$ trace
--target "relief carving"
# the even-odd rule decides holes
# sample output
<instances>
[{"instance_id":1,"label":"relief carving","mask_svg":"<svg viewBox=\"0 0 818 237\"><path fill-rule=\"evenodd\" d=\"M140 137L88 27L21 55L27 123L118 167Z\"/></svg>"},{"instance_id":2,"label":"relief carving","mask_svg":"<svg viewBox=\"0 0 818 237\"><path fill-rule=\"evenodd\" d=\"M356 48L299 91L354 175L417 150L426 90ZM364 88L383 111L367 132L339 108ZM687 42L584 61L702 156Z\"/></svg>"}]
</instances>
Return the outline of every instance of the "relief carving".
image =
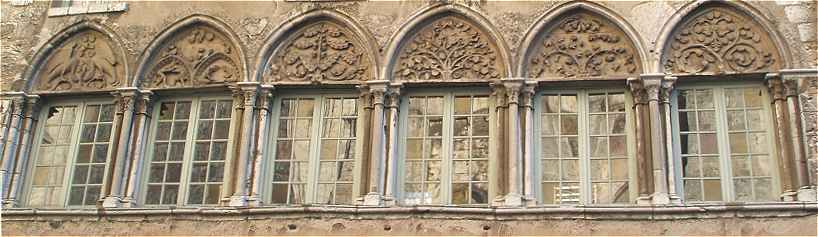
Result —
<instances>
[{"instance_id":1,"label":"relief carving","mask_svg":"<svg viewBox=\"0 0 818 237\"><path fill-rule=\"evenodd\" d=\"M97 31L88 30L73 36L62 43L47 60L38 75L36 90L43 91L81 91L111 89L120 86L125 78L125 71L119 55L112 47L113 43L108 37Z\"/></svg>"},{"instance_id":2,"label":"relief carving","mask_svg":"<svg viewBox=\"0 0 818 237\"><path fill-rule=\"evenodd\" d=\"M205 26L195 26L182 31L172 38L159 50L159 54L147 74L143 85L148 88L165 88L190 87L235 82L241 80L240 58L239 53L228 37L213 28Z\"/></svg>"},{"instance_id":3,"label":"relief carving","mask_svg":"<svg viewBox=\"0 0 818 237\"><path fill-rule=\"evenodd\" d=\"M686 22L673 36L664 66L666 71L677 73L739 73L765 71L773 71L779 69L779 55L770 37L756 22L749 18L726 9L718 8L712 8Z\"/></svg>"},{"instance_id":4,"label":"relief carving","mask_svg":"<svg viewBox=\"0 0 818 237\"><path fill-rule=\"evenodd\" d=\"M502 71L503 66L496 45L492 44L487 35L475 26L459 18L453 17L447 17L435 21L417 32L404 46L396 63L397 67L394 73L394 79L412 81L435 80L445 81L454 80L487 80L498 79L504 76Z\"/></svg>"},{"instance_id":5,"label":"relief carving","mask_svg":"<svg viewBox=\"0 0 818 237\"><path fill-rule=\"evenodd\" d=\"M352 31L328 21L322 21L305 27L294 34L278 48L274 56L270 59L265 77L268 82L288 81L295 82L319 82L366 81L372 77L370 60L365 49L365 45Z\"/></svg>"},{"instance_id":6,"label":"relief carving","mask_svg":"<svg viewBox=\"0 0 818 237\"><path fill-rule=\"evenodd\" d=\"M582 77L621 76L636 74L641 71L640 59L634 45L623 31L613 23L597 15L585 13L572 14L558 22L550 32L543 32L547 35L542 41L540 48L530 57L528 70L529 76L538 78L549 77L572 78Z\"/></svg>"}]
</instances>

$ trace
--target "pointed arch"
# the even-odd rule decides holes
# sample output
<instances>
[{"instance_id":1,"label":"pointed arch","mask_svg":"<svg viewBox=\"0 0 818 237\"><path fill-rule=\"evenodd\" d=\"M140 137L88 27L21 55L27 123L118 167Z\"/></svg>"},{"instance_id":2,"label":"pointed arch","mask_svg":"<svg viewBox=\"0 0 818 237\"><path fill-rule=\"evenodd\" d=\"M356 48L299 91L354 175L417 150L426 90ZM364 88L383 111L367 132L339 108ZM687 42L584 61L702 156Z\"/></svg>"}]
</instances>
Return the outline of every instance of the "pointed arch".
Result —
<instances>
[{"instance_id":1,"label":"pointed arch","mask_svg":"<svg viewBox=\"0 0 818 237\"><path fill-rule=\"evenodd\" d=\"M256 68L252 79L263 83L290 84L319 83L340 84L359 84L363 81L376 79L379 72L379 65L377 43L369 32L351 18L342 13L332 10L318 9L304 13L289 20L277 28L265 41L256 60ZM319 57L311 58L312 54Z\"/></svg>"},{"instance_id":2,"label":"pointed arch","mask_svg":"<svg viewBox=\"0 0 818 237\"><path fill-rule=\"evenodd\" d=\"M493 26L490 21L479 13L459 4L437 4L424 9L415 14L392 36L386 49L384 68L381 74L381 80L392 80L432 82L463 81L486 81L508 77L512 76L510 50L502 36ZM438 42L455 44L461 43L459 50L453 50L430 46L432 42ZM449 55L435 58L422 55Z\"/></svg>"},{"instance_id":3,"label":"pointed arch","mask_svg":"<svg viewBox=\"0 0 818 237\"><path fill-rule=\"evenodd\" d=\"M184 88L201 86L222 85L247 80L246 59L244 49L237 36L227 24L213 17L201 15L191 15L180 20L161 32L159 36L152 41L143 53L139 62L133 86L151 89L176 88Z\"/></svg>"},{"instance_id":4,"label":"pointed arch","mask_svg":"<svg viewBox=\"0 0 818 237\"><path fill-rule=\"evenodd\" d=\"M792 61L792 57L786 42L780 35L773 24L758 10L746 2L730 1L703 0L686 4L671 17L664 25L656 41L656 47L653 51L661 53L654 67L657 72L695 74L740 73L775 71L782 68L790 68ZM689 35L697 33L689 31L696 25L715 29L719 27L726 27L730 33L724 32L720 37L703 37L702 40L718 43L710 45L706 42L696 42L695 44L684 42L694 39Z\"/></svg>"},{"instance_id":5,"label":"pointed arch","mask_svg":"<svg viewBox=\"0 0 818 237\"><path fill-rule=\"evenodd\" d=\"M648 66L648 56L641 38L635 29L620 16L611 10L596 3L583 1L567 2L553 8L542 16L530 27L521 43L516 73L524 77L539 77L574 78L597 77L625 77L642 73ZM591 50L591 46L595 47L593 55L582 55L578 49L560 50L560 43L566 40L581 40L585 47L579 47Z\"/></svg>"},{"instance_id":6,"label":"pointed arch","mask_svg":"<svg viewBox=\"0 0 818 237\"><path fill-rule=\"evenodd\" d=\"M40 48L35 55L29 68L24 77L25 83L22 89L27 92L48 93L106 91L126 86L129 82L129 64L126 59L126 54L119 37L115 32L105 26L93 21L83 20L60 31Z\"/></svg>"}]
</instances>

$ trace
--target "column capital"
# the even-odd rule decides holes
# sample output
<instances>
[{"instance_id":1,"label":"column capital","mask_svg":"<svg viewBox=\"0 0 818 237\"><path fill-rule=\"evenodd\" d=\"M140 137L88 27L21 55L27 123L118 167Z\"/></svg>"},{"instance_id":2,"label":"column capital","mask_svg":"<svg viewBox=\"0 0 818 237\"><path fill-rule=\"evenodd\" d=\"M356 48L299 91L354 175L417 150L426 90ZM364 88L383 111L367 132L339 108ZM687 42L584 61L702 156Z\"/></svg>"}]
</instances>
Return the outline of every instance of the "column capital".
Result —
<instances>
[{"instance_id":1,"label":"column capital","mask_svg":"<svg viewBox=\"0 0 818 237\"><path fill-rule=\"evenodd\" d=\"M391 84L390 84L386 95L388 100L388 104L387 107L392 108L397 108L399 107L400 95L400 91L403 85L400 83L393 83Z\"/></svg>"},{"instance_id":2,"label":"column capital","mask_svg":"<svg viewBox=\"0 0 818 237\"><path fill-rule=\"evenodd\" d=\"M637 78L628 78L627 80L627 84L632 94L634 102L635 105L644 104L648 103L648 97L647 93L645 89L645 85L643 84L643 80L641 80Z\"/></svg>"},{"instance_id":3,"label":"column capital","mask_svg":"<svg viewBox=\"0 0 818 237\"><path fill-rule=\"evenodd\" d=\"M671 76L665 76L662 81L661 86L659 98L661 103L669 103L670 101L670 97L671 93L675 87L675 85L677 81L677 77Z\"/></svg>"},{"instance_id":4,"label":"column capital","mask_svg":"<svg viewBox=\"0 0 818 237\"><path fill-rule=\"evenodd\" d=\"M665 75L663 74L642 74L639 78L642 82L643 87L647 95L648 101L659 101L660 99L659 97Z\"/></svg>"},{"instance_id":5,"label":"column capital","mask_svg":"<svg viewBox=\"0 0 818 237\"><path fill-rule=\"evenodd\" d=\"M781 75L777 73L769 73L765 75L765 83L772 97L772 103L781 100L785 100L786 98L784 91L784 84L781 79Z\"/></svg>"}]
</instances>

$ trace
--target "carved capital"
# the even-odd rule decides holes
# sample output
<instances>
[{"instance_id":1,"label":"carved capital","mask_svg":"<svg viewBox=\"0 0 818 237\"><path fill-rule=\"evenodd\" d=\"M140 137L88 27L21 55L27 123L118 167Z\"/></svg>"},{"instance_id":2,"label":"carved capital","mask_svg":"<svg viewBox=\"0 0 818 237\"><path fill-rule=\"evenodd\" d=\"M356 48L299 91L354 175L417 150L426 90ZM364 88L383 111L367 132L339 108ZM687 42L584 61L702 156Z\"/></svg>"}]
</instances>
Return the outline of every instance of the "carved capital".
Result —
<instances>
[{"instance_id":1,"label":"carved capital","mask_svg":"<svg viewBox=\"0 0 818 237\"><path fill-rule=\"evenodd\" d=\"M263 86L259 88L256 106L256 108L266 111L270 110L271 99L273 96L274 87L271 86L267 87Z\"/></svg>"},{"instance_id":2,"label":"carved capital","mask_svg":"<svg viewBox=\"0 0 818 237\"><path fill-rule=\"evenodd\" d=\"M782 78L784 93L786 97L796 97L799 95L798 82L797 80L783 80Z\"/></svg>"},{"instance_id":3,"label":"carved capital","mask_svg":"<svg viewBox=\"0 0 818 237\"><path fill-rule=\"evenodd\" d=\"M669 76L665 76L662 82L660 93L660 102L663 103L669 103L670 101L671 94L675 86L677 79L676 77Z\"/></svg>"},{"instance_id":4,"label":"carved capital","mask_svg":"<svg viewBox=\"0 0 818 237\"><path fill-rule=\"evenodd\" d=\"M383 106L385 102L385 98L386 94L389 89L389 82L384 80L378 81L371 81L367 83L369 87L369 92L372 97L372 106L379 106L377 105Z\"/></svg>"},{"instance_id":5,"label":"carved capital","mask_svg":"<svg viewBox=\"0 0 818 237\"><path fill-rule=\"evenodd\" d=\"M524 79L514 78L510 78L508 79L503 79L502 82L504 87L505 87L507 99L507 103L510 107L513 103L515 105L519 104L520 92L525 83Z\"/></svg>"},{"instance_id":6,"label":"carved capital","mask_svg":"<svg viewBox=\"0 0 818 237\"><path fill-rule=\"evenodd\" d=\"M387 93L388 104L387 107L396 109L399 108L400 100L400 90L402 86L401 84L391 84Z\"/></svg>"},{"instance_id":7,"label":"carved capital","mask_svg":"<svg viewBox=\"0 0 818 237\"><path fill-rule=\"evenodd\" d=\"M491 94L489 95L495 99L495 108L499 108L507 106L506 102L507 100L506 94L506 90L503 84L498 81L490 83L491 90Z\"/></svg>"},{"instance_id":8,"label":"carved capital","mask_svg":"<svg viewBox=\"0 0 818 237\"><path fill-rule=\"evenodd\" d=\"M531 81L527 81L523 87L521 91L523 100L522 105L528 109L534 108L533 107L533 102L536 91L536 87L538 86L537 82Z\"/></svg>"},{"instance_id":9,"label":"carved capital","mask_svg":"<svg viewBox=\"0 0 818 237\"><path fill-rule=\"evenodd\" d=\"M772 103L776 103L776 101L782 100L786 100L784 88L784 83L779 74L775 73L770 73L765 76L765 83L772 98Z\"/></svg>"},{"instance_id":10,"label":"carved capital","mask_svg":"<svg viewBox=\"0 0 818 237\"><path fill-rule=\"evenodd\" d=\"M152 101L154 98L154 93L148 90L143 90L139 92L139 94L136 109L137 114L146 115L148 115L151 110L152 105Z\"/></svg>"},{"instance_id":11,"label":"carved capital","mask_svg":"<svg viewBox=\"0 0 818 237\"><path fill-rule=\"evenodd\" d=\"M628 86L631 91L632 96L634 101L634 106L642 104L647 104L648 102L648 94L642 80L641 80L637 78L629 78L627 81Z\"/></svg>"},{"instance_id":12,"label":"carved capital","mask_svg":"<svg viewBox=\"0 0 818 237\"><path fill-rule=\"evenodd\" d=\"M244 103L244 91L240 88L242 87L234 86L229 87L231 91L231 95L233 103L233 108L236 109L243 109Z\"/></svg>"},{"instance_id":13,"label":"carved capital","mask_svg":"<svg viewBox=\"0 0 818 237\"><path fill-rule=\"evenodd\" d=\"M659 95L662 85L664 75L643 75L638 79L642 81L642 85L644 89L648 99L648 101L659 101Z\"/></svg>"},{"instance_id":14,"label":"carved capital","mask_svg":"<svg viewBox=\"0 0 818 237\"><path fill-rule=\"evenodd\" d=\"M117 105L117 114L120 115L124 114L128 111L133 109L134 102L139 93L138 88L121 88L114 92L111 93L115 98Z\"/></svg>"},{"instance_id":15,"label":"carved capital","mask_svg":"<svg viewBox=\"0 0 818 237\"><path fill-rule=\"evenodd\" d=\"M39 96L35 95L28 95L26 99L26 102L24 116L27 119L32 119L36 120L37 118L37 112L39 111L40 107L40 103L41 101Z\"/></svg>"}]
</instances>

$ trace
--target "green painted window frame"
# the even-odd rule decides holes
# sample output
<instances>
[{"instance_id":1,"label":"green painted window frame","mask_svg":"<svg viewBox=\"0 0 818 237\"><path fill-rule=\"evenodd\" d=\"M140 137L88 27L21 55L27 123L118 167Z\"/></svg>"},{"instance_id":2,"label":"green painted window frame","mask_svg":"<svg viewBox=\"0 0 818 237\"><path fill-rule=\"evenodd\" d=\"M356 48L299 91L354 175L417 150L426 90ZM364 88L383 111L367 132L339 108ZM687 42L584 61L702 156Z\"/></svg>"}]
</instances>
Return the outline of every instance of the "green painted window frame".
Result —
<instances>
[{"instance_id":1,"label":"green painted window frame","mask_svg":"<svg viewBox=\"0 0 818 237\"><path fill-rule=\"evenodd\" d=\"M485 88L459 88L457 89L421 89L409 90L401 95L401 101L399 106L398 131L398 140L401 145L397 147L398 153L396 178L396 183L395 191L398 204L406 206L449 206L453 205L471 207L483 207L491 205L497 194L496 186L499 181L499 175L495 173L498 166L499 166L495 149L493 145L496 141L496 134L501 131L496 131L495 124L497 120L495 110L496 101L492 99L490 90ZM445 107L443 111L442 158L441 164L440 197L441 202L436 204L409 204L405 203L406 163L406 148L408 129L409 98L415 96L441 96ZM455 100L456 96L484 96L488 98L489 116L489 131L488 140L489 146L488 163L487 202L483 204L452 204L453 149L454 139L454 112Z\"/></svg>"},{"instance_id":2,"label":"green painted window frame","mask_svg":"<svg viewBox=\"0 0 818 237\"><path fill-rule=\"evenodd\" d=\"M362 182L361 172L363 168L363 147L364 139L363 128L368 122L361 119L367 105L362 104L359 95L347 90L322 90L294 89L284 93L277 93L272 100L268 130L263 166L261 173L263 198L264 204L278 206L321 205L344 206L355 205L357 194ZM318 192L322 136L324 103L327 98L353 98L356 102L356 124L355 153L353 159L353 173L351 203L342 203L328 204L316 203ZM306 162L308 171L305 187L305 194L304 203L292 204L287 193L287 203L272 203L272 197L274 181L275 161L277 153L277 142L279 138L279 126L281 119L281 104L284 99L314 99L314 104L312 121L310 129L310 150L313 150ZM292 183L291 179L286 183Z\"/></svg>"},{"instance_id":3,"label":"green painted window frame","mask_svg":"<svg viewBox=\"0 0 818 237\"><path fill-rule=\"evenodd\" d=\"M234 131L238 118L233 117L234 106L233 100L230 96L219 94L207 94L196 96L170 96L161 98L154 102L153 110L151 114L150 129L147 141L148 143L145 152L145 159L142 164L141 174L139 187L139 203L148 207L211 206L217 206L220 204L188 204L189 194L190 179L193 163L193 150L197 141L196 136L197 127L200 120L199 115L199 111L202 101L215 100L229 100L231 105L231 115L228 132L226 155L225 155L220 192L220 199L225 195L221 193L224 189L223 186L225 182L228 167L234 153L232 143L234 139ZM187 121L188 124L183 157L176 203L171 205L165 204L146 204L146 197L148 193L148 188L151 164L153 159L160 114L161 104L170 101L190 101L190 116Z\"/></svg>"},{"instance_id":4,"label":"green painted window frame","mask_svg":"<svg viewBox=\"0 0 818 237\"><path fill-rule=\"evenodd\" d=\"M625 101L625 111L626 123L625 132L627 148L626 152L628 168L628 183L629 202L633 202L638 198L636 158L636 140L634 130L635 126L634 121L636 117L633 110L633 98L629 90L613 88L573 89L545 90L538 91L533 99L533 136L534 146L531 158L534 165L532 169L535 175L533 189L540 204L544 202L542 186L542 137L541 133L542 113L542 96L549 94L576 94L577 100L578 132L577 136L579 140L578 150L579 168L580 198L578 203L564 204L543 204L547 205L563 206L580 205L610 205L610 203L590 203L592 190L590 159L590 147L589 140L590 136L588 120L589 115L588 102L588 95L598 93L623 93Z\"/></svg>"},{"instance_id":5,"label":"green painted window frame","mask_svg":"<svg viewBox=\"0 0 818 237\"><path fill-rule=\"evenodd\" d=\"M116 105L113 101L104 99L68 99L45 104L39 112L35 138L32 142L31 160L26 164L27 178L25 180L25 186L23 194L25 206L30 206L33 181L36 174L35 168L37 163L40 158L39 155L49 111L53 107L76 106L77 110L75 111L74 120L69 141L68 157L66 159L64 174L66 178L62 181L63 195L61 195L62 203L60 207L71 208L96 208L96 201L91 205L69 205L69 201L75 172L77 164L77 157L85 112L85 110L88 106L99 105L112 105L116 114ZM112 143L114 138L114 132L115 114L114 118L111 122L111 134L109 134L108 146L103 177L102 185L106 185L104 179L109 178L108 174L110 167L111 152L113 149ZM98 198L104 198L102 191L105 189L101 186ZM44 208L55 207L57 206L44 206Z\"/></svg>"},{"instance_id":6,"label":"green painted window frame","mask_svg":"<svg viewBox=\"0 0 818 237\"><path fill-rule=\"evenodd\" d=\"M729 150L729 140L727 128L726 103L724 97L724 90L738 88L759 88L762 93L762 118L766 118L765 131L768 138L768 155L772 161L773 168L771 173L772 181L772 194L777 197L781 193L780 186L780 181L778 149L775 143L775 119L772 112L770 95L762 82L752 82L734 83L727 82L697 83L686 85L679 85L675 87L670 99L673 146L674 177L676 185L676 192L685 203L720 203L736 201L733 183L732 167ZM716 118L716 133L718 144L722 201L690 201L685 198L680 135L678 101L679 91L688 89L713 89L714 107ZM770 202L768 201L749 201L753 202Z\"/></svg>"}]
</instances>

